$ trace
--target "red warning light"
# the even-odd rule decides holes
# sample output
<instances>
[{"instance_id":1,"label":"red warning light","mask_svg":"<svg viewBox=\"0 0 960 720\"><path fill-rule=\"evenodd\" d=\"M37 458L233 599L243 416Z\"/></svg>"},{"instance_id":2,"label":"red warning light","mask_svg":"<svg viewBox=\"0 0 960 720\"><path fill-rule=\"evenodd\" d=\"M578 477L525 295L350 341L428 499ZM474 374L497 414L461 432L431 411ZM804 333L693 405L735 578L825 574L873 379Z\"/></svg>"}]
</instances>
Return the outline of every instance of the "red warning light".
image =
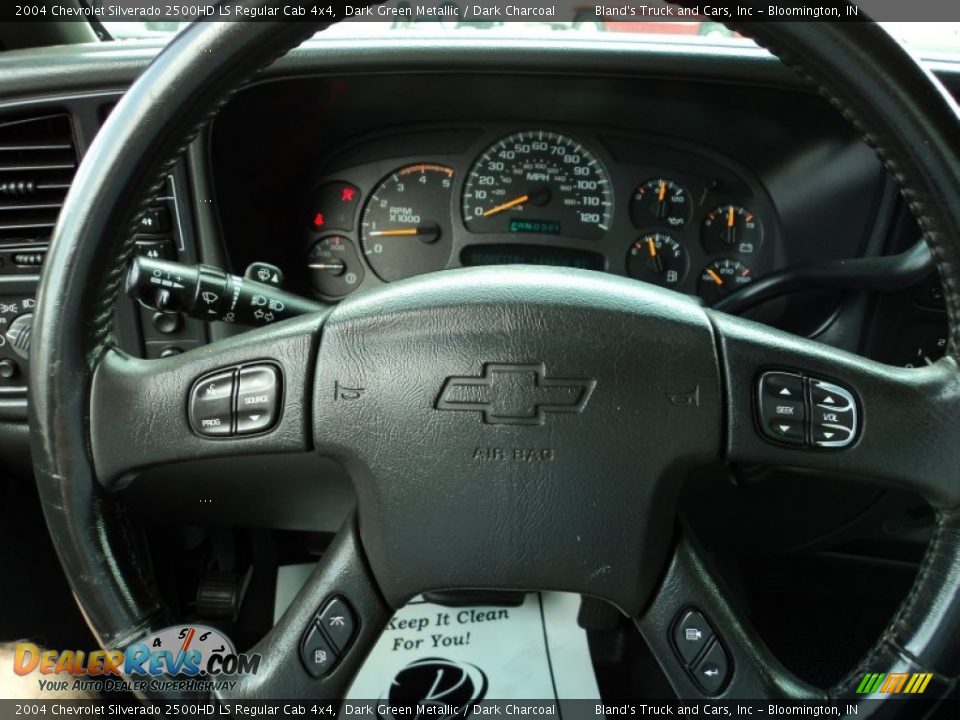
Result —
<instances>
[{"instance_id":1,"label":"red warning light","mask_svg":"<svg viewBox=\"0 0 960 720\"><path fill-rule=\"evenodd\" d=\"M345 203L352 202L355 196L355 189L348 187L344 187L341 191L341 201Z\"/></svg>"},{"instance_id":2,"label":"red warning light","mask_svg":"<svg viewBox=\"0 0 960 720\"><path fill-rule=\"evenodd\" d=\"M313 226L316 228L321 228L326 224L326 220L323 213L317 212L313 220Z\"/></svg>"}]
</instances>

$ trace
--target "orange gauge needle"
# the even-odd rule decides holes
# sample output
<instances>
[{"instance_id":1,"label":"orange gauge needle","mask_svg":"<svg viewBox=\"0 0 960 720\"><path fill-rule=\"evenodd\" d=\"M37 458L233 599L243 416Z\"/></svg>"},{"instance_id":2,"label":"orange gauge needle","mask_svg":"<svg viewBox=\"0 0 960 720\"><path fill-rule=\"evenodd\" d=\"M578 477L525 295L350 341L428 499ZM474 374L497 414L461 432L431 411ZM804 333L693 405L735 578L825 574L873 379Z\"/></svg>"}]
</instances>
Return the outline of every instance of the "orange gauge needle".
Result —
<instances>
[{"instance_id":1,"label":"orange gauge needle","mask_svg":"<svg viewBox=\"0 0 960 720\"><path fill-rule=\"evenodd\" d=\"M664 202L666 193L666 182L662 179L659 184L658 202L662 203Z\"/></svg>"},{"instance_id":2,"label":"orange gauge needle","mask_svg":"<svg viewBox=\"0 0 960 720\"><path fill-rule=\"evenodd\" d=\"M428 223L414 227L379 230L373 230L369 232L369 237L418 237L422 242L431 243L438 239L441 231L437 225Z\"/></svg>"},{"instance_id":3,"label":"orange gauge needle","mask_svg":"<svg viewBox=\"0 0 960 720\"><path fill-rule=\"evenodd\" d=\"M650 256L655 258L657 254L655 243L652 237L648 237L647 242Z\"/></svg>"},{"instance_id":4,"label":"orange gauge needle","mask_svg":"<svg viewBox=\"0 0 960 720\"><path fill-rule=\"evenodd\" d=\"M484 212L482 217L488 217L522 204L527 202L531 197L527 194L522 195L509 201L496 206Z\"/></svg>"},{"instance_id":5,"label":"orange gauge needle","mask_svg":"<svg viewBox=\"0 0 960 720\"><path fill-rule=\"evenodd\" d=\"M723 279L715 271L711 269L707 269L707 273L711 278L718 286L722 286L724 283Z\"/></svg>"},{"instance_id":6,"label":"orange gauge needle","mask_svg":"<svg viewBox=\"0 0 960 720\"><path fill-rule=\"evenodd\" d=\"M733 228L735 224L735 210L733 206L730 206L728 212L727 224L728 228Z\"/></svg>"},{"instance_id":7,"label":"orange gauge needle","mask_svg":"<svg viewBox=\"0 0 960 720\"><path fill-rule=\"evenodd\" d=\"M371 231L369 236L415 236L421 233L420 228L404 228L400 229L375 231Z\"/></svg>"}]
</instances>

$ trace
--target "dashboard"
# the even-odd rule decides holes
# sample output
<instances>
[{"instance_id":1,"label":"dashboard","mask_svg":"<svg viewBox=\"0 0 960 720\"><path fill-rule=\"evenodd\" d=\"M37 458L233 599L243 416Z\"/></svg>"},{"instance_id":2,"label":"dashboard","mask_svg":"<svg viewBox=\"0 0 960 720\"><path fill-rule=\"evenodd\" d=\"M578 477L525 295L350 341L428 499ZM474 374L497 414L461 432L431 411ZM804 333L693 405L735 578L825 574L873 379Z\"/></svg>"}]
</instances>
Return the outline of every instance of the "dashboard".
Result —
<instances>
[{"instance_id":1,"label":"dashboard","mask_svg":"<svg viewBox=\"0 0 960 720\"><path fill-rule=\"evenodd\" d=\"M237 94L223 109L206 137L212 203L200 208L214 212L229 265L238 275L254 263L269 263L283 270L286 289L330 302L418 274L473 265L526 263L570 266L635 278L713 303L735 289L769 273L799 264L889 252L889 220L898 212L898 195L872 152L818 95L790 89L653 74L642 76L555 69L563 62L555 57L552 72L430 71L310 75L260 82ZM750 312L751 318L811 337L834 325L846 298L844 293L805 292L766 303ZM853 350L861 337L844 331L840 337Z\"/></svg>"},{"instance_id":2,"label":"dashboard","mask_svg":"<svg viewBox=\"0 0 960 720\"><path fill-rule=\"evenodd\" d=\"M304 209L304 250L311 291L324 300L336 300L356 290L446 268L482 265L529 264L575 267L626 276L700 297L709 305L773 267L781 235L775 206L757 178L730 158L691 143L588 126L554 124L496 123L418 127L358 139L310 181Z\"/></svg>"},{"instance_id":3,"label":"dashboard","mask_svg":"<svg viewBox=\"0 0 960 720\"><path fill-rule=\"evenodd\" d=\"M828 103L759 51L637 50L632 44L590 43L587 52L547 43L349 43L328 39L287 55L232 97L172 170L135 239L137 252L189 264L205 263L239 275L256 262L276 266L288 291L332 302L418 274L470 265L528 263L570 266L635 278L711 302L734 287L796 264L896 253L915 243L920 232L873 152ZM118 98L159 48L127 48L122 57L106 43L100 48L0 55L0 72L19 79L0 100L0 140L25 147L20 162L48 166L57 197L38 196L27 220L43 230L0 229L0 337L31 310L47 239L74 169ZM334 532L353 498L350 480L333 461L305 456L284 483L262 484L278 473L270 458L245 457L219 463L200 461L148 471L127 489L127 501L137 516L265 527ZM745 493L734 494L725 471L704 471L691 487L709 513L699 525L716 529L714 541L769 547L769 535L790 547L828 536L854 517L863 517L870 533L894 523L915 529L914 505L895 497L882 506L860 488L842 488L833 478L801 477L797 483L761 483L765 469L737 468ZM947 327L936 277L920 285L890 294L805 291L767 302L748 313L753 319L891 364L919 365L942 355ZM197 348L243 329L178 317L120 301L114 330L124 349L136 356L158 359ZM0 350L0 458L6 466L28 466L26 359L9 340ZM197 495L199 474L219 484L214 504ZM960 95L960 68L940 68L941 77ZM739 510L746 494L758 502L756 513ZM19 208L28 201L12 195L0 201ZM775 497L775 512L756 498Z\"/></svg>"},{"instance_id":4,"label":"dashboard","mask_svg":"<svg viewBox=\"0 0 960 720\"><path fill-rule=\"evenodd\" d=\"M759 50L708 51L680 47L638 52L632 44L588 43L583 51L553 43L510 44L505 42L353 43L332 39L299 48L278 61L231 98L163 182L135 238L136 252L189 264L206 263L239 275L255 263L275 265L287 290L331 302L415 275L471 265L541 264L573 267L634 278L714 303L727 292L776 271L805 263L897 253L917 242L919 230L873 152L826 102ZM77 165L119 97L159 48L104 44L100 47L0 54L0 73L14 79L0 98L0 141L21 148L16 164L43 167L52 195L0 196L7 221L0 217L0 464L30 477L27 418L29 357L6 338L13 325L31 312L49 232ZM933 523L918 499L781 468L711 467L696 471L684 491L698 535L720 550L826 549L838 556L922 546ZM307 455L284 459L249 456L152 468L123 491L132 516L147 526L179 523L326 533L337 531L353 504L353 487L342 467L330 459ZM939 358L947 341L942 292L933 276L920 285L889 294L805 291L765 303L748 313L753 319L891 364L917 366ZM160 313L121 299L114 329L123 348L136 357L161 358L195 349L243 329ZM943 80L960 97L960 66L937 68ZM24 222L8 220L33 201Z\"/></svg>"}]
</instances>

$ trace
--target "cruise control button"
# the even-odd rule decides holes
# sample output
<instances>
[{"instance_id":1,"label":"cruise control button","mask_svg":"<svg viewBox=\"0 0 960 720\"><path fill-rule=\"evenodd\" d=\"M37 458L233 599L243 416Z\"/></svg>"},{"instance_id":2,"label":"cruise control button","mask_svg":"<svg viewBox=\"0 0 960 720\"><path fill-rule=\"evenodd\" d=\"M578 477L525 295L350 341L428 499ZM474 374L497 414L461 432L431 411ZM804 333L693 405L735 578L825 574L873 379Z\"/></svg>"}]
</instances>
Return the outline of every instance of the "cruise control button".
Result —
<instances>
[{"instance_id":1,"label":"cruise control button","mask_svg":"<svg viewBox=\"0 0 960 720\"><path fill-rule=\"evenodd\" d=\"M202 435L213 437L229 436L231 433L234 383L236 374L231 370L206 377L194 385L190 400L189 415L191 424L195 432Z\"/></svg>"},{"instance_id":2,"label":"cruise control button","mask_svg":"<svg viewBox=\"0 0 960 720\"><path fill-rule=\"evenodd\" d=\"M713 631L702 614L695 610L688 610L681 618L674 628L673 636L674 644L685 665L691 665L713 636Z\"/></svg>"},{"instance_id":3,"label":"cruise control button","mask_svg":"<svg viewBox=\"0 0 960 720\"><path fill-rule=\"evenodd\" d=\"M307 671L315 677L320 677L328 672L336 664L338 657L337 652L323 635L315 621L314 620L308 628L303 638L300 649L302 662Z\"/></svg>"},{"instance_id":4,"label":"cruise control button","mask_svg":"<svg viewBox=\"0 0 960 720\"><path fill-rule=\"evenodd\" d=\"M696 666L693 673L698 683L707 695L717 695L727 682L730 672L730 665L726 653L719 642L714 642L703 658Z\"/></svg>"},{"instance_id":5,"label":"cruise control button","mask_svg":"<svg viewBox=\"0 0 960 720\"><path fill-rule=\"evenodd\" d=\"M267 430L275 424L279 411L279 371L274 365L256 365L242 368L239 373L237 399L237 434L251 434Z\"/></svg>"},{"instance_id":6,"label":"cruise control button","mask_svg":"<svg viewBox=\"0 0 960 720\"><path fill-rule=\"evenodd\" d=\"M355 632L355 624L353 614L349 606L342 598L337 597L330 600L321 612L319 619L319 623L326 634L340 652L346 649L352 639Z\"/></svg>"}]
</instances>

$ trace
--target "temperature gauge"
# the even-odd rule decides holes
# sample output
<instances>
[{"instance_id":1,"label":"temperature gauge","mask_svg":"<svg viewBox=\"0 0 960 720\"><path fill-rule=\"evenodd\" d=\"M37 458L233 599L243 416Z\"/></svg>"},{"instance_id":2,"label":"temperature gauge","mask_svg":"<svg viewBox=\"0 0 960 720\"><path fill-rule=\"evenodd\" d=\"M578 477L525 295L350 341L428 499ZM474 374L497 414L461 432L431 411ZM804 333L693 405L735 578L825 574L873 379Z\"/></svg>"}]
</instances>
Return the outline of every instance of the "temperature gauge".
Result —
<instances>
[{"instance_id":1,"label":"temperature gauge","mask_svg":"<svg viewBox=\"0 0 960 720\"><path fill-rule=\"evenodd\" d=\"M318 294L333 297L345 295L358 287L364 276L363 267L352 241L342 235L331 235L323 238L314 244L308 256L307 266L312 287Z\"/></svg>"},{"instance_id":2,"label":"temperature gauge","mask_svg":"<svg viewBox=\"0 0 960 720\"><path fill-rule=\"evenodd\" d=\"M674 287L682 281L688 272L689 259L685 248L671 236L665 233L654 232L643 235L631 245L627 258L627 272L631 277L665 287Z\"/></svg>"},{"instance_id":3,"label":"temperature gauge","mask_svg":"<svg viewBox=\"0 0 960 720\"><path fill-rule=\"evenodd\" d=\"M731 251L745 255L751 255L759 249L762 241L762 226L755 214L742 206L730 204L718 207L709 213L705 218L702 229L702 242L706 252Z\"/></svg>"},{"instance_id":4,"label":"temperature gauge","mask_svg":"<svg viewBox=\"0 0 960 720\"><path fill-rule=\"evenodd\" d=\"M703 298L707 305L712 305L728 294L752 282L753 280L752 270L741 262L730 258L720 258L709 265L704 269L698 283L698 293Z\"/></svg>"},{"instance_id":5,"label":"temperature gauge","mask_svg":"<svg viewBox=\"0 0 960 720\"><path fill-rule=\"evenodd\" d=\"M681 227L687 223L691 214L691 203L687 191L675 182L665 178L649 179L639 186L632 199L630 207L631 219L638 228L648 224L653 220L659 220L672 227Z\"/></svg>"}]
</instances>

